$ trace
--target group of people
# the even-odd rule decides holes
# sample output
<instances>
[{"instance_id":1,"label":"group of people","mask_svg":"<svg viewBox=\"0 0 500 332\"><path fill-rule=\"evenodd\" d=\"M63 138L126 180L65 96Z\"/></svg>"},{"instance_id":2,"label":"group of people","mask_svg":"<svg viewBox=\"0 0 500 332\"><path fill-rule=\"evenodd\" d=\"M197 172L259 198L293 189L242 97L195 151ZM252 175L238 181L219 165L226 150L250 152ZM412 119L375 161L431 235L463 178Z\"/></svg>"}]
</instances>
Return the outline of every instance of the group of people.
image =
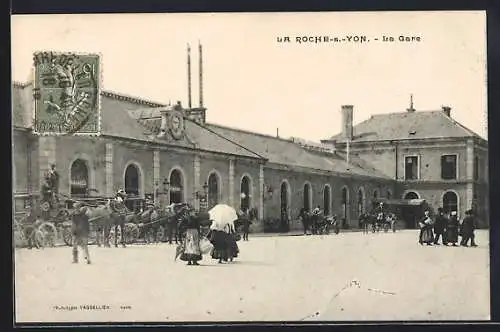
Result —
<instances>
[{"instance_id":1,"label":"group of people","mask_svg":"<svg viewBox=\"0 0 500 332\"><path fill-rule=\"evenodd\" d=\"M185 223L184 226L185 231L182 242L179 247L181 251L180 260L187 262L187 265L199 265L198 262L202 260L202 250L201 245L202 241L209 241L212 246L210 253L211 258L216 260L220 263L232 262L239 255L239 248L236 242L241 239L235 228L234 222L229 222L223 225L212 223L206 236L201 236L201 219L200 214L197 214L194 209L186 209L183 218ZM248 240L248 231L250 220L243 222L244 239Z\"/></svg>"},{"instance_id":2,"label":"group of people","mask_svg":"<svg viewBox=\"0 0 500 332\"><path fill-rule=\"evenodd\" d=\"M473 211L469 210L465 212L465 217L460 224L456 211L447 212L446 214L442 208L438 208L438 213L434 221L428 210L424 212L425 216L419 223L420 228L419 241L421 245L425 244L429 246L434 245L440 245L439 239L444 246L450 244L453 246L457 246L458 242L461 246L467 247L470 240L470 247L476 247L474 231L475 229L475 221ZM461 241L459 242L459 236L461 236Z\"/></svg>"}]
</instances>

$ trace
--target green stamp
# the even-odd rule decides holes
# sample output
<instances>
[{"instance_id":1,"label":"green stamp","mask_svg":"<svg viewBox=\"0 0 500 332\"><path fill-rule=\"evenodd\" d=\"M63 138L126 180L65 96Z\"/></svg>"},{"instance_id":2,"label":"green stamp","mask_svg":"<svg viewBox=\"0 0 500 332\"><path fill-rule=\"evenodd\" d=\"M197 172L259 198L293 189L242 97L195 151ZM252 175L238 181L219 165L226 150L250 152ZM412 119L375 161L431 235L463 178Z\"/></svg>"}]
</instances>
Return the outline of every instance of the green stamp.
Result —
<instances>
[{"instance_id":1,"label":"green stamp","mask_svg":"<svg viewBox=\"0 0 500 332\"><path fill-rule=\"evenodd\" d=\"M36 52L34 56L34 133L42 135L99 135L101 122L100 105L101 69L100 56L96 54L85 54L50 52Z\"/></svg>"}]
</instances>

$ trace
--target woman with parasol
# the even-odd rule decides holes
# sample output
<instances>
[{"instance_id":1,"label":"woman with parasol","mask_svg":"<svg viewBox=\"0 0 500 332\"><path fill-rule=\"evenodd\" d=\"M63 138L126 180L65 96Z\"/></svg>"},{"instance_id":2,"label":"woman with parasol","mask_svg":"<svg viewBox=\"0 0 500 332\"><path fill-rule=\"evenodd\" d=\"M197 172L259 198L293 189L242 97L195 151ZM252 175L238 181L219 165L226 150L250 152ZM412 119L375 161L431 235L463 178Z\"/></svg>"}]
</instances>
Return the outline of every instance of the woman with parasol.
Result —
<instances>
[{"instance_id":1,"label":"woman with parasol","mask_svg":"<svg viewBox=\"0 0 500 332\"><path fill-rule=\"evenodd\" d=\"M234 257L237 257L239 250L234 237L235 229L234 221L238 219L238 216L234 208L224 204L217 205L209 211L210 219L212 223L210 227L210 241L214 247L211 253L212 259L218 259L218 263L227 262L228 260L232 261Z\"/></svg>"},{"instance_id":2,"label":"woman with parasol","mask_svg":"<svg viewBox=\"0 0 500 332\"><path fill-rule=\"evenodd\" d=\"M198 217L193 209L186 207L183 213L183 221L185 229L185 237L183 241L183 251L180 256L181 261L188 261L187 265L199 265L198 261L202 260L202 257L200 245L200 222Z\"/></svg>"}]
</instances>

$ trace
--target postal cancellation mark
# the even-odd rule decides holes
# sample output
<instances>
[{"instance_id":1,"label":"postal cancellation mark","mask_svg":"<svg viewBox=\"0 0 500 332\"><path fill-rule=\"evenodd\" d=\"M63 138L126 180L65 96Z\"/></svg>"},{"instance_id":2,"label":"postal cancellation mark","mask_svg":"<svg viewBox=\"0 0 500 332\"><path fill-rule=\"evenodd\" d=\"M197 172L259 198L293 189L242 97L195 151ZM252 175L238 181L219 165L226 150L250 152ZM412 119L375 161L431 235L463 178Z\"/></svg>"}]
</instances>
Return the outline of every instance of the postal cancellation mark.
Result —
<instances>
[{"instance_id":1,"label":"postal cancellation mark","mask_svg":"<svg viewBox=\"0 0 500 332\"><path fill-rule=\"evenodd\" d=\"M87 134L94 135L99 134L100 120L100 56L96 54L83 54L48 52L36 52L34 56L34 123L35 133L59 135L70 134Z\"/></svg>"}]
</instances>

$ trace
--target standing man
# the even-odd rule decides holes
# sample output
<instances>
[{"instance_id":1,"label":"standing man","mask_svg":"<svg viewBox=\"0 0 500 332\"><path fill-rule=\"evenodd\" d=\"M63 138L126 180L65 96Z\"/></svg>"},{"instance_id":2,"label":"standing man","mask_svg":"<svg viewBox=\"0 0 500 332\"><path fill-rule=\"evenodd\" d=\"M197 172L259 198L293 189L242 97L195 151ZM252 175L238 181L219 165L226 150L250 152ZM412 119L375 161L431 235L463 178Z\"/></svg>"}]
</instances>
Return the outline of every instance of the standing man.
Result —
<instances>
[{"instance_id":1,"label":"standing man","mask_svg":"<svg viewBox=\"0 0 500 332\"><path fill-rule=\"evenodd\" d=\"M475 221L474 219L472 210L469 210L465 212L466 215L462 223L462 239L460 245L466 247L468 246L468 241L471 240L471 247L477 247L477 244L475 242L475 236L474 232L475 228Z\"/></svg>"},{"instance_id":2,"label":"standing man","mask_svg":"<svg viewBox=\"0 0 500 332\"><path fill-rule=\"evenodd\" d=\"M435 245L439 245L439 243L440 236L443 243L445 245L444 232L446 222L446 218L444 215L443 209L440 206L438 209L438 215L435 220L434 227L434 231L435 235L434 242Z\"/></svg>"},{"instance_id":3,"label":"standing man","mask_svg":"<svg viewBox=\"0 0 500 332\"><path fill-rule=\"evenodd\" d=\"M243 235L243 239L244 241L248 241L249 229L251 223L250 218L248 212L248 210L244 209L241 210L242 225Z\"/></svg>"},{"instance_id":4,"label":"standing man","mask_svg":"<svg viewBox=\"0 0 500 332\"><path fill-rule=\"evenodd\" d=\"M51 163L50 168L46 176L46 180L47 179L52 191L56 194L58 194L59 180L59 175L56 169L56 165Z\"/></svg>"}]
</instances>

